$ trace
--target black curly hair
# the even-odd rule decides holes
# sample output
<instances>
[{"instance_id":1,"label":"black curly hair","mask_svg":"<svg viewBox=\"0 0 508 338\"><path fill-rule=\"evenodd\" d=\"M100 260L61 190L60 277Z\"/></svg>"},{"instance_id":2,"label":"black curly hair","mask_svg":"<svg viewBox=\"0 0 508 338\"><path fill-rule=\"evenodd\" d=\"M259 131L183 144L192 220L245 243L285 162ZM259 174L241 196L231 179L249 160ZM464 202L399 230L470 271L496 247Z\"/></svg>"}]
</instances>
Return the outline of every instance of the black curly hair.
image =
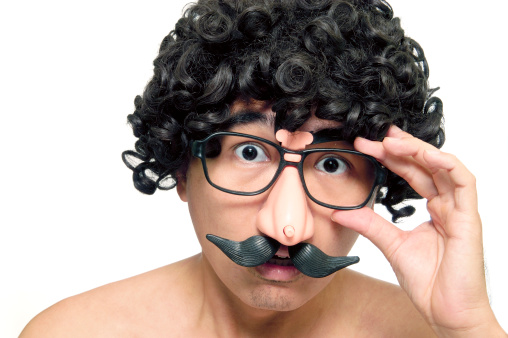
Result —
<instances>
[{"instance_id":1,"label":"black curly hair","mask_svg":"<svg viewBox=\"0 0 508 338\"><path fill-rule=\"evenodd\" d=\"M134 185L141 192L152 195L156 189L170 189L176 185L178 175L184 173L188 164L190 141L223 129L229 115L232 103L240 97L271 102L277 127L295 131L314 113L315 117L342 122L345 139L351 141L357 136L381 141L392 124L437 147L441 147L444 142L442 103L428 86L429 69L422 48L413 40L405 35L389 4L382 0L200 0L188 8L173 30L163 39L158 56L154 61L154 74L142 96L135 97L135 112L127 116L137 140L134 151L125 151L122 159L133 172ZM421 198L402 178L390 172L376 199L391 212L393 220L414 214L413 206L393 207L405 200Z\"/></svg>"}]
</instances>

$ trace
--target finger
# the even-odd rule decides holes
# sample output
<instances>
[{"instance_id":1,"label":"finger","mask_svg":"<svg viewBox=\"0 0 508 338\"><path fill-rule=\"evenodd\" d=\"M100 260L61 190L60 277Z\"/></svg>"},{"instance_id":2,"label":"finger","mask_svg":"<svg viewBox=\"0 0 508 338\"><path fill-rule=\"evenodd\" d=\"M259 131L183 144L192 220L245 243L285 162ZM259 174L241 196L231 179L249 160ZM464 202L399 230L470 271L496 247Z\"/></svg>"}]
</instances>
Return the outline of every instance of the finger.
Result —
<instances>
[{"instance_id":1,"label":"finger","mask_svg":"<svg viewBox=\"0 0 508 338\"><path fill-rule=\"evenodd\" d=\"M361 137L357 137L354 141L354 149L365 154L375 157L378 161L382 162L386 157L386 151L383 145L380 141L372 141Z\"/></svg>"},{"instance_id":2,"label":"finger","mask_svg":"<svg viewBox=\"0 0 508 338\"><path fill-rule=\"evenodd\" d=\"M385 138L383 145L387 153L386 158L390 158L389 154L404 157L411 157L422 167L407 165L407 163L405 168L402 161L398 161L395 165L391 165L390 169L402 177L419 193L424 197L430 200L436 196L449 194L453 200L455 204L460 203L460 210L466 210L469 208L476 207L476 189L474 177L460 161L455 156L443 152L433 146L414 137L410 137L401 139L389 138ZM431 176L425 174L428 170Z\"/></svg>"},{"instance_id":3,"label":"finger","mask_svg":"<svg viewBox=\"0 0 508 338\"><path fill-rule=\"evenodd\" d=\"M408 137L397 138L389 137L385 138L382 144L387 153L385 157L390 158L389 154L404 157L411 157L428 172L432 174L432 179L439 195L441 195L458 191L464 192L461 196L466 208L476 205L476 189L475 178L459 160L453 155L441 151L435 147L408 134ZM421 170L414 173L412 168L409 167L392 170L404 178L414 187L419 185L424 186L422 179L425 180L425 175L421 175ZM428 199L432 198L432 195L422 195ZM396 133L400 136L405 132L401 131Z\"/></svg>"},{"instance_id":4,"label":"finger","mask_svg":"<svg viewBox=\"0 0 508 338\"><path fill-rule=\"evenodd\" d=\"M425 165L427 164L423 160L423 151L428 150L438 150L437 148L430 144L401 131L401 132L409 136L399 137L385 137L383 141L372 141L361 137L357 137L354 142L354 148L359 151L375 157L382 162L386 157L387 153L398 156L410 156L418 160L420 164Z\"/></svg>"},{"instance_id":5,"label":"finger","mask_svg":"<svg viewBox=\"0 0 508 338\"><path fill-rule=\"evenodd\" d=\"M435 178L437 188L440 194L453 193L455 206L459 211L466 212L476 210L477 204L476 180L473 174L453 155L438 150L436 151L426 150L424 153L424 159Z\"/></svg>"},{"instance_id":6,"label":"finger","mask_svg":"<svg viewBox=\"0 0 508 338\"><path fill-rule=\"evenodd\" d=\"M332 221L336 222L343 226L359 233L368 239L381 250L381 251L390 262L394 254L403 241L404 240L405 232L399 229L391 223L387 221L377 214L372 209L365 207L360 209L347 211L337 210L332 213Z\"/></svg>"},{"instance_id":7,"label":"finger","mask_svg":"<svg viewBox=\"0 0 508 338\"><path fill-rule=\"evenodd\" d=\"M415 160L412 155L418 154L418 145L405 139L398 139L390 138L382 142L372 141L361 138L357 138L354 143L355 149L374 157L380 162L393 172L405 179L413 188L418 193L423 197L427 199L431 199L437 195L438 191L433 181L432 174L429 170ZM426 167L427 163L423 159L423 154L420 160Z\"/></svg>"},{"instance_id":8,"label":"finger","mask_svg":"<svg viewBox=\"0 0 508 338\"><path fill-rule=\"evenodd\" d=\"M391 125L386 135L386 137L390 137L399 138L410 136L410 134L404 131L395 125Z\"/></svg>"},{"instance_id":9,"label":"finger","mask_svg":"<svg viewBox=\"0 0 508 338\"><path fill-rule=\"evenodd\" d=\"M387 137L382 141L383 145L388 152L393 155L400 156L408 156L412 157L420 163L421 165L426 166L426 163L423 159L423 152L426 150L438 150L437 148L430 144L412 136L410 136L401 138Z\"/></svg>"}]
</instances>

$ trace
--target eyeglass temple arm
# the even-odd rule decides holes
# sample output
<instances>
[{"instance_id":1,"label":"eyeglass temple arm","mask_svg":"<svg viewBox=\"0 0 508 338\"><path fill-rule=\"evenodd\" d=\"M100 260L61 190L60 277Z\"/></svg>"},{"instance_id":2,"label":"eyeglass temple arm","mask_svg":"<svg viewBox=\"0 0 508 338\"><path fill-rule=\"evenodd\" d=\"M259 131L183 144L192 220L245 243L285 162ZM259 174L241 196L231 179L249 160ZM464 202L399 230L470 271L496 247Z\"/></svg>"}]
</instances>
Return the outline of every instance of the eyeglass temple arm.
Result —
<instances>
[{"instance_id":1,"label":"eyeglass temple arm","mask_svg":"<svg viewBox=\"0 0 508 338\"><path fill-rule=\"evenodd\" d=\"M381 169L377 170L377 174L375 186L377 186L381 185L385 183L387 179L387 169L382 165L378 162L377 164L380 168Z\"/></svg>"},{"instance_id":2,"label":"eyeglass temple arm","mask_svg":"<svg viewBox=\"0 0 508 338\"><path fill-rule=\"evenodd\" d=\"M202 154L203 146L202 148L203 141L195 140L194 139L191 143L191 154L196 157L201 158L203 157L203 152Z\"/></svg>"}]
</instances>

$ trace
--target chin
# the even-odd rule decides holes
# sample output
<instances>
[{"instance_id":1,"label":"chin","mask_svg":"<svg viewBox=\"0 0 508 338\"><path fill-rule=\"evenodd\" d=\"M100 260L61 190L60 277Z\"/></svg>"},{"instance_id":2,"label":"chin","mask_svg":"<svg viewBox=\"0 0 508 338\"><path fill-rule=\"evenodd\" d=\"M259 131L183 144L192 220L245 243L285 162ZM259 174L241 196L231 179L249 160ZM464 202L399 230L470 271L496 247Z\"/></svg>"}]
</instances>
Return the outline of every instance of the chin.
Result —
<instances>
[{"instance_id":1,"label":"chin","mask_svg":"<svg viewBox=\"0 0 508 338\"><path fill-rule=\"evenodd\" d=\"M333 275L326 278L317 279L308 277L302 274L297 278L289 282L271 281L264 280L260 278L258 283L245 290L240 297L245 304L258 309L273 311L290 311L295 310L303 306L308 302L313 299L328 285L331 280Z\"/></svg>"},{"instance_id":2,"label":"chin","mask_svg":"<svg viewBox=\"0 0 508 338\"><path fill-rule=\"evenodd\" d=\"M246 295L245 303L250 306L258 309L272 311L293 311L305 305L309 300L313 299L316 295L308 290L295 289L287 286L273 285L266 285L266 284L248 291Z\"/></svg>"},{"instance_id":3,"label":"chin","mask_svg":"<svg viewBox=\"0 0 508 338\"><path fill-rule=\"evenodd\" d=\"M224 256L216 256L210 262L205 254L205 261L210 264L210 270L218 279L211 279L222 283L231 295L235 295L242 303L253 308L268 311L290 311L295 310L303 306L311 300L317 297L320 293L332 280L335 274L322 278L312 278L304 275L298 271L296 273L290 269L283 269L267 266L250 267L250 268L237 265Z\"/></svg>"}]
</instances>

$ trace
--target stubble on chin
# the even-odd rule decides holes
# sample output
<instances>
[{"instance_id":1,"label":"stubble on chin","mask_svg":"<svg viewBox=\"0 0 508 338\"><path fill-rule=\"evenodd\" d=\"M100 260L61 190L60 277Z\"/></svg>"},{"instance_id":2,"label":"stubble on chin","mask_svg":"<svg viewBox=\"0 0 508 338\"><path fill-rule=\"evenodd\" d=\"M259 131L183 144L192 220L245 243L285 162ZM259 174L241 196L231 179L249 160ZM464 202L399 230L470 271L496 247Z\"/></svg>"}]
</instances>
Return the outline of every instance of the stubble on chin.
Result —
<instances>
[{"instance_id":1,"label":"stubble on chin","mask_svg":"<svg viewBox=\"0 0 508 338\"><path fill-rule=\"evenodd\" d=\"M250 300L251 306L262 309L278 311L287 311L291 309L293 303L288 296L279 294L279 292L273 288L264 288L260 289L252 290L250 294Z\"/></svg>"}]
</instances>

